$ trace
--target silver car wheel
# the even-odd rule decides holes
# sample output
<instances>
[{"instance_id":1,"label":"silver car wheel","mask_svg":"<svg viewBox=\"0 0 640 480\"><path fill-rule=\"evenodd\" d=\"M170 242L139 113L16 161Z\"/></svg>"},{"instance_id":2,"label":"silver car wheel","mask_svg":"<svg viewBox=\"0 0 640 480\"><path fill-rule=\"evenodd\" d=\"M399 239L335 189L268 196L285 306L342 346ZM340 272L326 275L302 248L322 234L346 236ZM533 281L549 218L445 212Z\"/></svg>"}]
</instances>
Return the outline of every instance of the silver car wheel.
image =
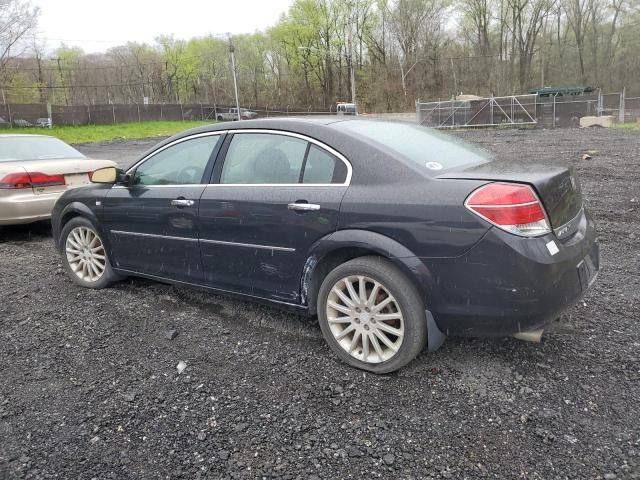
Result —
<instances>
[{"instance_id":1,"label":"silver car wheel","mask_svg":"<svg viewBox=\"0 0 640 480\"><path fill-rule=\"evenodd\" d=\"M379 282L366 276L358 275L343 278L334 284L328 295L326 306L327 320L331 331L338 344L351 356L366 363L379 363L389 360L400 350L404 337L404 320L399 304L387 288Z\"/></svg>"},{"instance_id":2,"label":"silver car wheel","mask_svg":"<svg viewBox=\"0 0 640 480\"><path fill-rule=\"evenodd\" d=\"M69 232L66 241L66 254L69 265L72 271L82 280L86 282L97 282L103 275L106 268L106 255L104 247L100 238L92 229L82 226L78 226Z\"/></svg>"}]
</instances>

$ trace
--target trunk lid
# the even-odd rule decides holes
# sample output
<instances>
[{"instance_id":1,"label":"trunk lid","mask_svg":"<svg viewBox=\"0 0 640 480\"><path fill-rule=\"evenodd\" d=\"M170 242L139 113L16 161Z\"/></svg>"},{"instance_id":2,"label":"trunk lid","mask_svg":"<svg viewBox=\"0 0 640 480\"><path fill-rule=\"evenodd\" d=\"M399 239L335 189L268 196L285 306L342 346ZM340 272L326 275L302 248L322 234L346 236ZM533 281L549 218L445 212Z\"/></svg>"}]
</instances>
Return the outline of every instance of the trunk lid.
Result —
<instances>
[{"instance_id":1,"label":"trunk lid","mask_svg":"<svg viewBox=\"0 0 640 480\"><path fill-rule=\"evenodd\" d=\"M509 162L494 161L485 164L458 171L444 173L436 178L451 179L467 179L522 183L531 185L536 191L544 206L552 227L557 236L561 239L569 236L575 231L583 205L581 189L573 168L569 167L540 165L515 165Z\"/></svg>"},{"instance_id":2,"label":"trunk lid","mask_svg":"<svg viewBox=\"0 0 640 480\"><path fill-rule=\"evenodd\" d=\"M30 174L43 174L48 176L57 175L63 175L65 180L65 185L38 186L33 188L35 194L51 193L64 191L64 190L89 184L90 182L88 174L100 168L116 166L115 162L108 160L80 159L59 159L45 159L10 162L1 162L1 171L13 171L17 172L21 171L25 171Z\"/></svg>"}]
</instances>

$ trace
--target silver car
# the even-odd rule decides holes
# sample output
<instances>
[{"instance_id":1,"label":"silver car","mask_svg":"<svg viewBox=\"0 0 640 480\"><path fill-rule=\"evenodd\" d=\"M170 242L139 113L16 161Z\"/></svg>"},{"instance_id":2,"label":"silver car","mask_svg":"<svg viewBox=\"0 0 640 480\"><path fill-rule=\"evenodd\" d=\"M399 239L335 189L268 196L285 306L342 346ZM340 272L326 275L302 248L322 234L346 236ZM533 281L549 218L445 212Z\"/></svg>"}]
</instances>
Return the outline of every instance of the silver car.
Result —
<instances>
[{"instance_id":1,"label":"silver car","mask_svg":"<svg viewBox=\"0 0 640 480\"><path fill-rule=\"evenodd\" d=\"M59 196L68 189L90 184L90 176L95 170L110 166L116 166L115 162L104 160L91 160L59 139L50 136L9 134L0 136L0 225L9 225L30 223L50 218L53 207Z\"/></svg>"}]
</instances>

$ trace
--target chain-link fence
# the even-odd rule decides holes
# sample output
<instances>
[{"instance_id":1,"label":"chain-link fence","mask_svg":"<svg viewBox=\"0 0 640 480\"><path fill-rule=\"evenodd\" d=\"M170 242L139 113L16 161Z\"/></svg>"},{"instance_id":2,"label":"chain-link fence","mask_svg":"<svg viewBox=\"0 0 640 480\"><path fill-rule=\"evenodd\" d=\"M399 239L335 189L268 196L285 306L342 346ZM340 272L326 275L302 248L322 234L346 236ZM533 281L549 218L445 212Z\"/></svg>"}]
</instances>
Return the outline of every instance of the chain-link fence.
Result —
<instances>
[{"instance_id":1,"label":"chain-link fence","mask_svg":"<svg viewBox=\"0 0 640 480\"><path fill-rule=\"evenodd\" d=\"M566 127L576 127L580 125L580 118L587 116L599 117L609 115L614 117L614 121L622 123L640 121L640 97L627 97L625 93L597 93L590 95L552 95L548 96L530 95L523 95L503 97L466 97L444 101L416 102L417 121L423 125L438 128L462 128L466 127L536 125L547 128Z\"/></svg>"},{"instance_id":2,"label":"chain-link fence","mask_svg":"<svg viewBox=\"0 0 640 480\"><path fill-rule=\"evenodd\" d=\"M111 124L149 121L228 120L234 116L229 112L236 106L228 105L181 104L125 104L79 105L72 106L37 104L0 104L0 128L15 128L57 125ZM255 107L249 105L241 108L244 117L257 118L262 117L304 115L322 115L335 114L335 110L315 111L310 107L290 106L273 106L267 105Z\"/></svg>"}]
</instances>

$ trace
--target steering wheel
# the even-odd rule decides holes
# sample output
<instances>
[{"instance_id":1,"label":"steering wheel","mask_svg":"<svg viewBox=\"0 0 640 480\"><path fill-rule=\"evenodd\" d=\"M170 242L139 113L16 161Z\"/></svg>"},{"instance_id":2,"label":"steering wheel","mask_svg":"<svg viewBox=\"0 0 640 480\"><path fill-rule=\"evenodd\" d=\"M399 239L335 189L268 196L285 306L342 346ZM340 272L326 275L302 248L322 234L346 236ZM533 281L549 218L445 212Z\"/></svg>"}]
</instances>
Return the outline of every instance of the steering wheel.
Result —
<instances>
[{"instance_id":1,"label":"steering wheel","mask_svg":"<svg viewBox=\"0 0 640 480\"><path fill-rule=\"evenodd\" d=\"M193 166L187 166L179 172L177 181L182 184L199 183L201 177L203 172L200 168Z\"/></svg>"}]
</instances>

